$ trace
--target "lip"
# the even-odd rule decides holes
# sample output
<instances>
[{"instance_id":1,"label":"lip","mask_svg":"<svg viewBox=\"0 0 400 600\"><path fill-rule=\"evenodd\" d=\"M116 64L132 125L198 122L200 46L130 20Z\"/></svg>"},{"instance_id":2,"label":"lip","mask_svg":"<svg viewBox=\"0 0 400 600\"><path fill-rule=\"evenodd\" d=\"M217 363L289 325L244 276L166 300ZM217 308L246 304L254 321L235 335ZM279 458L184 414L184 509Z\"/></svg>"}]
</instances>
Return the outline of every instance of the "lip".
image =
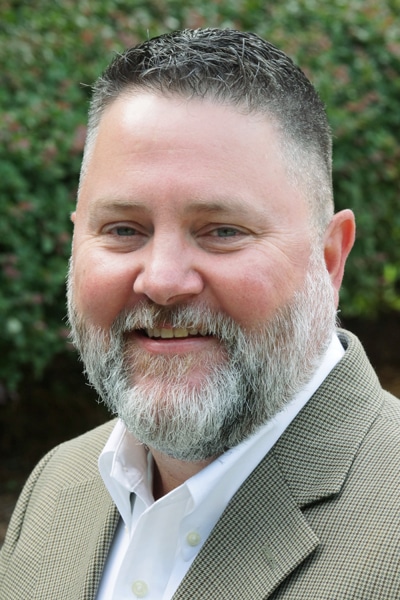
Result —
<instances>
[{"instance_id":1,"label":"lip","mask_svg":"<svg viewBox=\"0 0 400 600\"><path fill-rule=\"evenodd\" d=\"M173 355L194 352L199 352L216 347L220 347L220 341L214 336L208 336L176 337L164 339L165 338L151 338L139 331L135 331L128 334L128 338L134 343L147 352L154 354L169 354Z\"/></svg>"}]
</instances>

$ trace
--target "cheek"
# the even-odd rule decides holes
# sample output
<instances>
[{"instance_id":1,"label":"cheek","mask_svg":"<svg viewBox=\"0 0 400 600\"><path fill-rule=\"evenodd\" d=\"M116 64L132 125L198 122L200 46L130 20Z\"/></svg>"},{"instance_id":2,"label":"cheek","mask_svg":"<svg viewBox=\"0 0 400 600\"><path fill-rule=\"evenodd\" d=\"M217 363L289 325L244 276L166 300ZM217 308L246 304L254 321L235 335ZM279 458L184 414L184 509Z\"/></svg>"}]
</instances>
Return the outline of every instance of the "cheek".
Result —
<instances>
[{"instance_id":1,"label":"cheek","mask_svg":"<svg viewBox=\"0 0 400 600\"><path fill-rule=\"evenodd\" d=\"M213 287L214 297L219 308L240 325L247 327L252 327L260 321L264 319L267 312L272 309L272 299L268 293L268 287L267 283L263 277L255 274L254 267L247 269L238 271L233 268L228 270L224 270L220 277L215 277Z\"/></svg>"},{"instance_id":2,"label":"cheek","mask_svg":"<svg viewBox=\"0 0 400 600\"><path fill-rule=\"evenodd\" d=\"M291 277L285 276L283 266L269 269L259 269L254 263L239 273L233 270L221 277L218 283L218 303L223 310L239 324L247 328L255 328L273 318L277 310L288 303L293 297L295 291L301 287L301 280L298 281L299 273L295 274Z\"/></svg>"},{"instance_id":3,"label":"cheek","mask_svg":"<svg viewBox=\"0 0 400 600\"><path fill-rule=\"evenodd\" d=\"M103 264L97 263L94 261L87 267L83 265L75 270L73 281L74 283L74 297L77 309L90 323L106 328L110 326L118 314L124 309L128 307L129 301L133 295L132 280L128 273L117 268L107 267Z\"/></svg>"}]
</instances>

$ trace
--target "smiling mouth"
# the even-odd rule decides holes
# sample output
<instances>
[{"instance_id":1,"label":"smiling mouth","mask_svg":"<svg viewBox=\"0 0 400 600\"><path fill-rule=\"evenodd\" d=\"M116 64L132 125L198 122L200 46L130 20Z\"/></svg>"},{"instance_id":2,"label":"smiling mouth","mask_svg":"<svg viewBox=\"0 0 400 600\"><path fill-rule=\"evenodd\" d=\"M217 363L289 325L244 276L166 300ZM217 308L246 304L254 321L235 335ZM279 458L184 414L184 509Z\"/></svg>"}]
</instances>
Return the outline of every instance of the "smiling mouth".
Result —
<instances>
[{"instance_id":1,"label":"smiling mouth","mask_svg":"<svg viewBox=\"0 0 400 600\"><path fill-rule=\"evenodd\" d=\"M198 329L194 328L181 328L148 328L141 330L147 337L152 338L166 339L179 338L183 338L196 337L200 336L203 337L208 335L208 334Z\"/></svg>"}]
</instances>

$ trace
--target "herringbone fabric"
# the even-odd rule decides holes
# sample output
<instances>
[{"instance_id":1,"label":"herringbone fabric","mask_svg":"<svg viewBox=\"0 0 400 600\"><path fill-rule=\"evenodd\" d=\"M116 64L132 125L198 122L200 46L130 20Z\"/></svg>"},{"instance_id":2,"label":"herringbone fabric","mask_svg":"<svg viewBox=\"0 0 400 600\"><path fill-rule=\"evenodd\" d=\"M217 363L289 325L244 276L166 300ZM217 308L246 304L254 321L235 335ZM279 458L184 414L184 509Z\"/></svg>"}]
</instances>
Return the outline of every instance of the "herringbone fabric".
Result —
<instances>
[{"instance_id":1,"label":"herringbone fabric","mask_svg":"<svg viewBox=\"0 0 400 600\"><path fill-rule=\"evenodd\" d=\"M400 598L400 401L382 390L357 338L342 331L343 342L348 346L346 355L266 457L236 493L175 594L174 600L263 600L267 598L297 600L392 600ZM112 428L111 423L54 450L33 473L18 503L0 559L0 600L91 600L95 593L118 517L97 472L97 458Z\"/></svg>"}]
</instances>

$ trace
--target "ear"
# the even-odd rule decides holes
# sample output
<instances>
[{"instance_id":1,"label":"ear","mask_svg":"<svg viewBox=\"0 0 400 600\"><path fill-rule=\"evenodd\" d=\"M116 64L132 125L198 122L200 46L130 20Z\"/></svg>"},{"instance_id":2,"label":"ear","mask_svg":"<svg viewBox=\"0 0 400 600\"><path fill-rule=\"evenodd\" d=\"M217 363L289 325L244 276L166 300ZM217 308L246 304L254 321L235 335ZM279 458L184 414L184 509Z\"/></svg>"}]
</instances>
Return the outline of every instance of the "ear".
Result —
<instances>
[{"instance_id":1,"label":"ear","mask_svg":"<svg viewBox=\"0 0 400 600\"><path fill-rule=\"evenodd\" d=\"M324 237L324 256L327 269L330 275L336 298L336 305L338 305L339 297L339 292L343 277L346 260L353 246L355 238L355 220L353 212L348 209L335 213L328 227Z\"/></svg>"},{"instance_id":2,"label":"ear","mask_svg":"<svg viewBox=\"0 0 400 600\"><path fill-rule=\"evenodd\" d=\"M76 215L76 211L75 211L73 212L72 212L70 216L70 220L75 224Z\"/></svg>"}]
</instances>

